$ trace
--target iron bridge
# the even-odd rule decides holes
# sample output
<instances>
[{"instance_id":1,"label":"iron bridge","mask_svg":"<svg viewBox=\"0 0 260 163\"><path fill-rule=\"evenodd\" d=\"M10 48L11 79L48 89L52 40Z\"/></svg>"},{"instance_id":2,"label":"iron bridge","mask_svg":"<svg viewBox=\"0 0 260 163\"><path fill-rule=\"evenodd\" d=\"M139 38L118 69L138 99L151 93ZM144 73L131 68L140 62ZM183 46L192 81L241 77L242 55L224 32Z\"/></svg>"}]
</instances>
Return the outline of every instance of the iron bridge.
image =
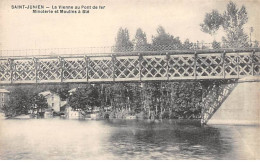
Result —
<instances>
[{"instance_id":1,"label":"iron bridge","mask_svg":"<svg viewBox=\"0 0 260 163\"><path fill-rule=\"evenodd\" d=\"M152 81L156 80L163 81L186 80L223 79L238 79L247 76L260 76L260 48L249 48L247 49L229 49L186 51L153 51L116 53L89 55L80 54L76 55L42 56L26 56L14 57L2 56L0 59L0 85L9 84L38 83L48 83L87 82L92 83L105 82L140 81Z\"/></svg>"}]
</instances>

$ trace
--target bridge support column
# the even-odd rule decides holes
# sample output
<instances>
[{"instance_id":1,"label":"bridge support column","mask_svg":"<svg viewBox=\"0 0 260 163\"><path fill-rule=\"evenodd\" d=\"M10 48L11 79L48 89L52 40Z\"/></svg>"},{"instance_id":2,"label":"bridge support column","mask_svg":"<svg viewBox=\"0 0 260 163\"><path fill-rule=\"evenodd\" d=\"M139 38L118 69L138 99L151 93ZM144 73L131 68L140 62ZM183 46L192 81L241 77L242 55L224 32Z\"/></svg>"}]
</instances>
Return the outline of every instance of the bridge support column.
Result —
<instances>
[{"instance_id":1,"label":"bridge support column","mask_svg":"<svg viewBox=\"0 0 260 163\"><path fill-rule=\"evenodd\" d=\"M234 81L235 80L226 82L225 81L217 83L212 84L208 87L209 89L208 94L203 98L202 107L203 105L202 114L202 124L238 124L242 125L253 124L260 124L260 77L247 77L242 79Z\"/></svg>"}]
</instances>

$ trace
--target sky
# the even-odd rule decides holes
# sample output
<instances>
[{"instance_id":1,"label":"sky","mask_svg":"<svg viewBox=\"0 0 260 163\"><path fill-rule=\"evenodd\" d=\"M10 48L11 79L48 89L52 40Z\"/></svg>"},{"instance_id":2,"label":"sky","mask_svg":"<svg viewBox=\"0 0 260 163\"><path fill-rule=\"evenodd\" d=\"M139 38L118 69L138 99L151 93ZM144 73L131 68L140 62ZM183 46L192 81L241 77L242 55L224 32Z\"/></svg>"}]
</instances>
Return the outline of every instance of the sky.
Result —
<instances>
[{"instance_id":1,"label":"sky","mask_svg":"<svg viewBox=\"0 0 260 163\"><path fill-rule=\"evenodd\" d=\"M160 25L164 27L167 33L171 34L175 37L179 37L183 42L187 39L193 42L199 41L212 42L213 37L201 31L199 26L203 21L205 14L213 9L217 9L221 14L226 8L226 6L229 1L225 0L0 0L0 50L36 49L55 48L99 47L106 46L110 46L114 45L117 32L120 27L127 28L130 34L130 38L133 39L137 28L141 28L147 35L148 41L151 41L152 36L156 36L156 28ZM33 14L31 10L11 9L11 5L43 5L47 6L64 5L107 6L102 10L90 10L90 14ZM249 28L253 26L252 40L260 38L260 23L256 20L260 20L260 13L259 8L260 4L260 0L236 0L234 1L240 8L243 3L248 11L249 20L245 27L245 31L249 33ZM216 39L220 41L223 34L221 31L216 34Z\"/></svg>"}]
</instances>

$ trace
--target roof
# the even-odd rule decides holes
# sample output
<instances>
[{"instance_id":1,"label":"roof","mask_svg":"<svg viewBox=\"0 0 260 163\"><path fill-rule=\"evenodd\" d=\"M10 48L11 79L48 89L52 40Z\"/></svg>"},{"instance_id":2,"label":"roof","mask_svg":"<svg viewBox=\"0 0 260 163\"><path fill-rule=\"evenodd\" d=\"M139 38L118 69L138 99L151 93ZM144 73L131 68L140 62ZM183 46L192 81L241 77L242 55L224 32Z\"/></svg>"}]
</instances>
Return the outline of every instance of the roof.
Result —
<instances>
[{"instance_id":1,"label":"roof","mask_svg":"<svg viewBox=\"0 0 260 163\"><path fill-rule=\"evenodd\" d=\"M45 91L40 93L39 94L39 95L48 96L48 95L57 94L50 91Z\"/></svg>"},{"instance_id":2,"label":"roof","mask_svg":"<svg viewBox=\"0 0 260 163\"><path fill-rule=\"evenodd\" d=\"M62 107L66 105L67 103L67 101L61 101L60 103L60 107Z\"/></svg>"},{"instance_id":3,"label":"roof","mask_svg":"<svg viewBox=\"0 0 260 163\"><path fill-rule=\"evenodd\" d=\"M70 90L67 92L71 93L76 91L77 89L78 88L74 88Z\"/></svg>"},{"instance_id":4,"label":"roof","mask_svg":"<svg viewBox=\"0 0 260 163\"><path fill-rule=\"evenodd\" d=\"M0 93L10 93L8 90L4 89L0 89Z\"/></svg>"},{"instance_id":5,"label":"roof","mask_svg":"<svg viewBox=\"0 0 260 163\"><path fill-rule=\"evenodd\" d=\"M45 91L38 94L45 96L46 96L52 93L49 91Z\"/></svg>"}]
</instances>

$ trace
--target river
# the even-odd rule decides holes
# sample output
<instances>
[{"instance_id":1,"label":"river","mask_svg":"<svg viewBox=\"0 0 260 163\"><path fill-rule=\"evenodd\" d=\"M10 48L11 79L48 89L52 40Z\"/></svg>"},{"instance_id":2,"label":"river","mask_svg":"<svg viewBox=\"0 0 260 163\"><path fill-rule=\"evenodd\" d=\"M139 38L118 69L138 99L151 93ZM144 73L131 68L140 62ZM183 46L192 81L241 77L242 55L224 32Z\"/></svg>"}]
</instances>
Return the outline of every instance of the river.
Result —
<instances>
[{"instance_id":1,"label":"river","mask_svg":"<svg viewBox=\"0 0 260 163\"><path fill-rule=\"evenodd\" d=\"M164 159L256 159L260 159L260 126L211 125L202 127L198 125L178 123L174 121L122 120L83 120L43 119L39 119L17 120L0 120L0 159L34 159L32 160L47 159L61 160L68 159L126 159Z\"/></svg>"}]
</instances>

